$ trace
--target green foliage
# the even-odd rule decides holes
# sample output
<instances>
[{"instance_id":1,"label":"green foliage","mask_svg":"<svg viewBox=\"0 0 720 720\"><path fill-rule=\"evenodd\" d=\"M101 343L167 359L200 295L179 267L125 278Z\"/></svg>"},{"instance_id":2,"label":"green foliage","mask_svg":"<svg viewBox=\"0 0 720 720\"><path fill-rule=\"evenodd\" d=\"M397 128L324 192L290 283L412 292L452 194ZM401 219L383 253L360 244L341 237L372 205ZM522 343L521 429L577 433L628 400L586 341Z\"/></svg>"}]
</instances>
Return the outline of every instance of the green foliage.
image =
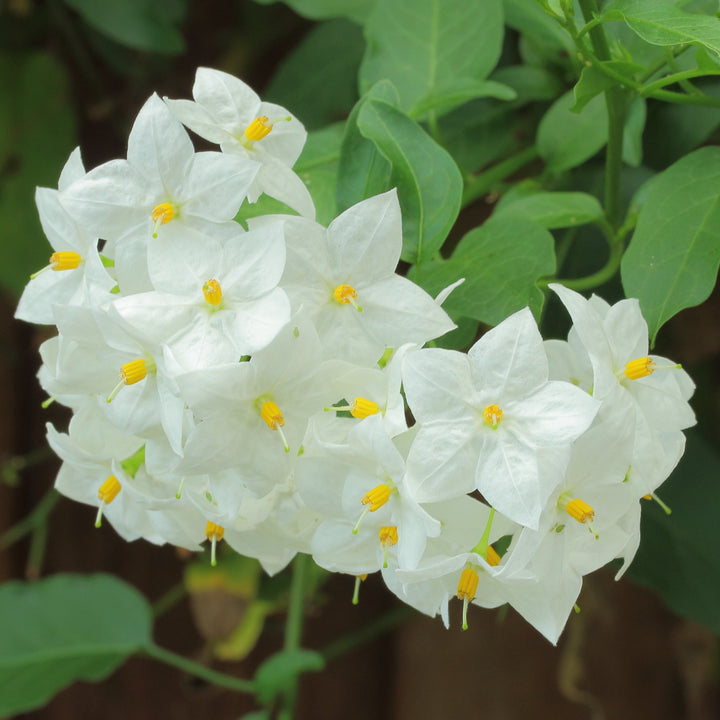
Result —
<instances>
[{"instance_id":1,"label":"green foliage","mask_svg":"<svg viewBox=\"0 0 720 720\"><path fill-rule=\"evenodd\" d=\"M670 46L686 43L697 43L716 53L720 52L720 19L686 12L678 8L674 0L615 0L603 14L608 19L623 19L632 30L645 41L653 45Z\"/></svg>"},{"instance_id":2,"label":"green foliage","mask_svg":"<svg viewBox=\"0 0 720 720\"><path fill-rule=\"evenodd\" d=\"M456 92L458 87L464 88L466 100L469 81L477 82L487 77L495 66L500 55L504 30L501 0L385 0L377 4L365 28L368 48L360 70L360 88L363 93L380 79L389 78L399 90L401 108L413 117L427 109L431 98L444 98L437 104L447 110L451 105L447 100L454 95L461 98L464 94Z\"/></svg>"},{"instance_id":3,"label":"green foliage","mask_svg":"<svg viewBox=\"0 0 720 720\"><path fill-rule=\"evenodd\" d=\"M548 229L570 227L600 220L603 216L603 211L597 199L584 193L568 192L539 192L518 197L511 195L506 195L499 204L495 212L495 217L506 216L522 216Z\"/></svg>"},{"instance_id":4,"label":"green foliage","mask_svg":"<svg viewBox=\"0 0 720 720\"><path fill-rule=\"evenodd\" d=\"M433 295L460 278L465 278L465 282L453 291L443 305L453 318L468 317L490 325L495 325L514 312L528 305L538 318L544 302L544 295L537 285L538 279L554 274L555 268L554 242L552 236L546 229L522 216L509 212L492 217L483 225L472 230L463 237L449 260L436 260L415 270L410 276Z\"/></svg>"},{"instance_id":5,"label":"green foliage","mask_svg":"<svg viewBox=\"0 0 720 720\"><path fill-rule=\"evenodd\" d=\"M97 681L109 676L127 657L151 644L151 615L149 605L133 588L113 577L106 575L83 576L57 575L34 583L10 582L0 587L0 688L0 715L5 716L42 706L57 692L75 680Z\"/></svg>"},{"instance_id":6,"label":"green foliage","mask_svg":"<svg viewBox=\"0 0 720 720\"><path fill-rule=\"evenodd\" d=\"M623 285L628 297L638 297L647 322L653 343L660 327L680 310L698 304L707 298L715 285L720 255L720 148L706 146L677 161L653 182L639 215L637 227L622 263Z\"/></svg>"},{"instance_id":7,"label":"green foliage","mask_svg":"<svg viewBox=\"0 0 720 720\"><path fill-rule=\"evenodd\" d=\"M94 0L63 0L67 5L79 13L88 24L102 34L127 47L170 55L181 53L186 46L178 26L185 17L186 0L117 0L101 3Z\"/></svg>"},{"instance_id":8,"label":"green foliage","mask_svg":"<svg viewBox=\"0 0 720 720\"><path fill-rule=\"evenodd\" d=\"M19 295L32 273L47 265L52 249L43 235L34 201L35 185L56 187L59 173L75 143L75 123L68 96L68 80L64 69L48 53L23 54L0 54L0 85L3 89L3 98L0 104L0 224L3 232L4 261L0 266L0 284Z\"/></svg>"},{"instance_id":9,"label":"green foliage","mask_svg":"<svg viewBox=\"0 0 720 720\"><path fill-rule=\"evenodd\" d=\"M688 433L686 453L671 477L659 492L663 500L673 511L668 517L656 503L644 501L641 532L642 540L636 557L628 572L637 581L658 592L667 605L677 613L704 624L716 633L720 633L720 615L718 601L720 594L720 559L717 552L718 532L716 514L707 510L720 504L720 457L715 450L694 433Z\"/></svg>"},{"instance_id":10,"label":"green foliage","mask_svg":"<svg viewBox=\"0 0 720 720\"><path fill-rule=\"evenodd\" d=\"M422 128L398 109L381 100L369 99L362 107L358 116L358 128L363 135L374 142L378 150L392 166L390 186L397 186L400 203L403 213L403 243L402 260L419 264L425 262L439 250L454 223L460 208L463 184L460 172L451 157L424 132Z\"/></svg>"},{"instance_id":11,"label":"green foliage","mask_svg":"<svg viewBox=\"0 0 720 720\"><path fill-rule=\"evenodd\" d=\"M259 667L254 678L258 700L264 704L269 704L279 694L291 686L302 673L321 671L326 664L321 654L313 651L300 649L279 652L272 656Z\"/></svg>"},{"instance_id":12,"label":"green foliage","mask_svg":"<svg viewBox=\"0 0 720 720\"><path fill-rule=\"evenodd\" d=\"M282 0L285 4L304 17L315 20L320 20L338 17L346 17L361 23L365 21L378 0ZM260 4L267 5L277 2L279 0L254 0Z\"/></svg>"}]
</instances>

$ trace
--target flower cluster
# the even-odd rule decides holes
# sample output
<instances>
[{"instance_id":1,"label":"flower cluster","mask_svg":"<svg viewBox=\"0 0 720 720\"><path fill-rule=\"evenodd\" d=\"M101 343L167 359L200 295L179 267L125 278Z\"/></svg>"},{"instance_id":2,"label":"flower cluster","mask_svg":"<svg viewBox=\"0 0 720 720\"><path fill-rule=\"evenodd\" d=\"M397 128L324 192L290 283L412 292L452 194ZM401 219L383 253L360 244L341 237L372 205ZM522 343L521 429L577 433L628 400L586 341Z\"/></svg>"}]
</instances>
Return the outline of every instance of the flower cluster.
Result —
<instances>
[{"instance_id":1,"label":"flower cluster","mask_svg":"<svg viewBox=\"0 0 720 720\"><path fill-rule=\"evenodd\" d=\"M86 173L77 149L67 162L56 190L39 188L36 197L41 222L54 251L48 267L33 276L18 305L17 318L57 326L58 334L42 345L41 384L51 397L74 411L67 434L48 425L48 441L63 462L55 484L62 494L95 507L122 536L198 550L206 538L214 550L221 539L275 574L299 552L310 553L321 567L356 576L356 591L365 575L379 571L390 589L409 604L448 623L448 599L456 595L468 604L492 607L508 602L555 643L578 596L583 576L617 557L630 562L639 541L640 498L652 495L676 464L685 446L682 430L695 422L687 401L694 387L685 372L663 359L647 355L647 328L635 300L612 305L554 286L574 322L567 342L543 342L530 309L521 310L481 337L467 354L422 346L455 327L440 305L453 286L434 299L396 272L402 244L401 214L395 190L360 202L324 227L315 222L311 196L292 168L307 137L301 123L283 108L262 102L249 87L223 72L199 69L191 101L149 98L129 134L127 160L113 160ZM234 220L243 201L254 202L263 192L284 202L300 215L257 217L246 228ZM196 152L183 124L220 147L222 152ZM415 423L409 427L402 388Z\"/></svg>"}]
</instances>

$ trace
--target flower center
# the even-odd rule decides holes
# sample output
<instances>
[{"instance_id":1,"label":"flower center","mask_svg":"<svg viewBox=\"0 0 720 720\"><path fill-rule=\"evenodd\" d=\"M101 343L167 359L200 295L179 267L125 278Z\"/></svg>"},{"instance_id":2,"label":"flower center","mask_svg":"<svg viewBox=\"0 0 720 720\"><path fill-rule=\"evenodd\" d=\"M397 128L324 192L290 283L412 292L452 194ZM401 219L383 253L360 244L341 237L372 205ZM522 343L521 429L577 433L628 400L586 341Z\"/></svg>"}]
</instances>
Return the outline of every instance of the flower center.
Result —
<instances>
[{"instance_id":1,"label":"flower center","mask_svg":"<svg viewBox=\"0 0 720 720\"><path fill-rule=\"evenodd\" d=\"M578 498L571 498L572 496L568 492L561 494L558 500L558 507L565 510L565 512L578 522L587 526L590 531L598 540L599 536L590 523L594 520L595 514L594 509L582 500Z\"/></svg>"},{"instance_id":2,"label":"flower center","mask_svg":"<svg viewBox=\"0 0 720 720\"><path fill-rule=\"evenodd\" d=\"M364 495L361 502L365 507L356 524L353 529L353 534L357 534L359 530L362 521L368 512L374 512L387 503L391 495L393 489L387 483L381 483Z\"/></svg>"},{"instance_id":3,"label":"flower center","mask_svg":"<svg viewBox=\"0 0 720 720\"><path fill-rule=\"evenodd\" d=\"M495 550L492 546L488 546L486 554L486 559L489 565L494 567L500 564L501 558L499 554Z\"/></svg>"},{"instance_id":4,"label":"flower center","mask_svg":"<svg viewBox=\"0 0 720 720\"><path fill-rule=\"evenodd\" d=\"M120 491L122 486L115 476L111 474L100 486L97 497L100 501L95 523L96 528L101 527L104 507L113 501Z\"/></svg>"},{"instance_id":5,"label":"flower center","mask_svg":"<svg viewBox=\"0 0 720 720\"><path fill-rule=\"evenodd\" d=\"M110 403L123 386L135 384L145 378L148 374L156 371L155 361L138 358L122 365L120 369L120 380L108 397L106 402Z\"/></svg>"},{"instance_id":6,"label":"flower center","mask_svg":"<svg viewBox=\"0 0 720 720\"><path fill-rule=\"evenodd\" d=\"M655 364L650 357L641 357L627 363L624 370L624 374L629 380L634 380L651 375L655 368Z\"/></svg>"},{"instance_id":7,"label":"flower center","mask_svg":"<svg viewBox=\"0 0 720 720\"><path fill-rule=\"evenodd\" d=\"M485 407L483 411L483 417L487 424L495 430L503 417L503 411L497 404L492 404Z\"/></svg>"},{"instance_id":8,"label":"flower center","mask_svg":"<svg viewBox=\"0 0 720 720\"><path fill-rule=\"evenodd\" d=\"M257 117L248 125L244 131L243 136L240 140L243 145L249 149L252 147L253 143L266 137L271 131L275 123L289 121L293 118L289 116L270 122L267 116L262 115Z\"/></svg>"},{"instance_id":9,"label":"flower center","mask_svg":"<svg viewBox=\"0 0 720 720\"><path fill-rule=\"evenodd\" d=\"M50 266L55 271L74 269L80 265L82 259L80 255L73 251L59 251L53 253L50 258Z\"/></svg>"},{"instance_id":10,"label":"flower center","mask_svg":"<svg viewBox=\"0 0 720 720\"><path fill-rule=\"evenodd\" d=\"M216 548L217 542L223 539L224 533L224 528L208 520L205 532L207 539L211 541L211 566L215 567L217 563L216 558Z\"/></svg>"},{"instance_id":11,"label":"flower center","mask_svg":"<svg viewBox=\"0 0 720 720\"><path fill-rule=\"evenodd\" d=\"M347 304L351 305L361 313L362 309L363 308L356 303L357 291L350 285L346 284L342 284L337 286L333 292L333 296L339 304Z\"/></svg>"},{"instance_id":12,"label":"flower center","mask_svg":"<svg viewBox=\"0 0 720 720\"><path fill-rule=\"evenodd\" d=\"M176 208L172 203L166 202L157 205L152 211L151 218L154 223L154 226L152 236L156 239L159 226L169 223L176 216Z\"/></svg>"},{"instance_id":13,"label":"flower center","mask_svg":"<svg viewBox=\"0 0 720 720\"><path fill-rule=\"evenodd\" d=\"M282 439L285 452L289 452L289 446L282 429L285 423L283 414L275 402L270 399L262 399L260 407L260 414L262 418L271 429L278 431Z\"/></svg>"},{"instance_id":14,"label":"flower center","mask_svg":"<svg viewBox=\"0 0 720 720\"><path fill-rule=\"evenodd\" d=\"M457 590L457 597L463 601L463 613L462 630L468 630L467 615L468 605L475 597L479 580L479 576L475 569L471 567L466 567L462 571Z\"/></svg>"},{"instance_id":15,"label":"flower center","mask_svg":"<svg viewBox=\"0 0 720 720\"><path fill-rule=\"evenodd\" d=\"M384 526L380 529L378 537L383 547L383 568L387 568L388 564L387 559L389 547L396 545L398 541L398 532L396 526Z\"/></svg>"},{"instance_id":16,"label":"flower center","mask_svg":"<svg viewBox=\"0 0 720 720\"><path fill-rule=\"evenodd\" d=\"M349 404L349 411L352 416L356 418L363 419L371 415L377 414L379 411L379 405L373 401L361 397L357 397Z\"/></svg>"},{"instance_id":17,"label":"flower center","mask_svg":"<svg viewBox=\"0 0 720 720\"><path fill-rule=\"evenodd\" d=\"M203 284L202 289L204 298L208 304L215 307L219 306L222 301L222 292L220 284L216 279L209 279Z\"/></svg>"}]
</instances>

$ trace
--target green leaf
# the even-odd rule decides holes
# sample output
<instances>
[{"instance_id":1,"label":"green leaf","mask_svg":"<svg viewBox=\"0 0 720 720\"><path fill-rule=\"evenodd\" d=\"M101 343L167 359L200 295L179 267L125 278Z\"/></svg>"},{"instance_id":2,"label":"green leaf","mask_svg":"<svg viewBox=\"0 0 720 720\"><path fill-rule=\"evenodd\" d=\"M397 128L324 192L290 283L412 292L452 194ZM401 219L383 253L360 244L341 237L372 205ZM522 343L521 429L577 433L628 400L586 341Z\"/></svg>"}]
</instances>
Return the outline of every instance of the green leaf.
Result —
<instances>
[{"instance_id":1,"label":"green leaf","mask_svg":"<svg viewBox=\"0 0 720 720\"><path fill-rule=\"evenodd\" d=\"M720 540L720 527L715 513L707 511L720 505L720 458L713 448L692 432L687 435L686 453L671 477L657 492L673 511L667 516L656 503L643 501L641 533L642 539L637 555L628 572L634 580L656 591L668 606L679 614L704 624L716 633L720 633L720 614L717 609L720 595L720 556L717 551Z\"/></svg>"},{"instance_id":2,"label":"green leaf","mask_svg":"<svg viewBox=\"0 0 720 720\"><path fill-rule=\"evenodd\" d=\"M419 264L428 260L440 249L457 217L462 199L463 181L459 170L449 154L432 140L419 125L390 104L370 98L361 108L358 118L358 128L363 135L373 141L379 151L392 166L390 184L397 187L403 218L403 249L401 257L407 262Z\"/></svg>"},{"instance_id":3,"label":"green leaf","mask_svg":"<svg viewBox=\"0 0 720 720\"><path fill-rule=\"evenodd\" d=\"M594 98L587 103L579 114L569 111L574 99L572 90L556 100L543 117L538 128L537 145L539 153L545 160L549 171L558 173L580 165L598 152L607 143L607 115L604 97L600 96Z\"/></svg>"},{"instance_id":4,"label":"green leaf","mask_svg":"<svg viewBox=\"0 0 720 720\"><path fill-rule=\"evenodd\" d=\"M576 51L570 35L549 15L533 0L503 0L505 23L511 28L521 33L539 55L555 61L562 57L573 57Z\"/></svg>"},{"instance_id":5,"label":"green leaf","mask_svg":"<svg viewBox=\"0 0 720 720\"><path fill-rule=\"evenodd\" d=\"M324 657L319 653L308 650L301 649L289 651L282 651L272 656L260 665L255 675L254 680L257 690L257 696L259 701L264 704L269 704L279 694L290 687L301 673L316 671L321 671L325 665Z\"/></svg>"},{"instance_id":6,"label":"green leaf","mask_svg":"<svg viewBox=\"0 0 720 720\"><path fill-rule=\"evenodd\" d=\"M544 68L524 65L516 65L499 68L491 75L493 80L508 86L515 91L518 101L524 103L535 101L543 101L552 100L563 92L563 85L556 76Z\"/></svg>"},{"instance_id":7,"label":"green leaf","mask_svg":"<svg viewBox=\"0 0 720 720\"><path fill-rule=\"evenodd\" d=\"M396 89L390 81L386 80L377 83L360 99L353 109L346 123L339 160L336 194L337 211L342 212L362 200L382 192L389 186L391 170L390 164L378 151L372 141L364 137L358 128L357 121L362 106L371 98L383 100L397 108L399 97Z\"/></svg>"},{"instance_id":8,"label":"green leaf","mask_svg":"<svg viewBox=\"0 0 720 720\"><path fill-rule=\"evenodd\" d=\"M293 113L300 118L308 129L318 128L346 117L357 100L357 75L365 46L361 28L348 20L339 19L320 24L311 31L294 51L284 59L264 93L264 99L292 109Z\"/></svg>"},{"instance_id":9,"label":"green leaf","mask_svg":"<svg viewBox=\"0 0 720 720\"><path fill-rule=\"evenodd\" d=\"M579 81L573 88L575 103L569 108L573 112L580 112L588 102L601 93L621 83L601 71L598 67L591 65L583 68ZM617 61L608 61L600 64L630 78L636 73L644 71L645 67L632 63Z\"/></svg>"},{"instance_id":10,"label":"green leaf","mask_svg":"<svg viewBox=\"0 0 720 720\"><path fill-rule=\"evenodd\" d=\"M495 66L500 56L504 30L501 0L385 0L377 4L367 23L365 30L368 47L360 69L360 87L362 93L378 81L385 78L392 80L400 92L400 107L413 115L417 105L431 97L441 95L459 81L485 79Z\"/></svg>"},{"instance_id":11,"label":"green leaf","mask_svg":"<svg viewBox=\"0 0 720 720\"><path fill-rule=\"evenodd\" d=\"M495 81L483 81L467 80L442 89L436 94L428 97L415 105L411 114L415 118L421 118L431 111L439 115L443 115L473 99L487 97L491 97L507 101L516 99L517 95L512 88Z\"/></svg>"},{"instance_id":12,"label":"green leaf","mask_svg":"<svg viewBox=\"0 0 720 720\"><path fill-rule=\"evenodd\" d=\"M413 267L409 276L433 296L443 288L463 277L465 281L451 293L443 306L453 318L468 317L490 325L496 325L515 311L529 305L538 318L544 302L544 295L536 284L538 279L554 274L556 266L553 237L547 230L521 216L506 214L492 217L481 226L472 230L463 237L449 260L436 260L421 267Z\"/></svg>"},{"instance_id":13,"label":"green leaf","mask_svg":"<svg viewBox=\"0 0 720 720\"><path fill-rule=\"evenodd\" d=\"M66 4L78 12L87 23L100 33L128 47L164 54L179 54L186 48L183 37L176 25L184 16L184 3L178 3L178 0L117 0L101 3L94 0L64 0Z\"/></svg>"},{"instance_id":14,"label":"green leaf","mask_svg":"<svg viewBox=\"0 0 720 720\"><path fill-rule=\"evenodd\" d=\"M347 17L359 23L364 23L378 0L283 0L283 2L301 16L314 20L321 20L339 17ZM279 0L255 0L258 4L267 5L277 2Z\"/></svg>"},{"instance_id":15,"label":"green leaf","mask_svg":"<svg viewBox=\"0 0 720 720\"><path fill-rule=\"evenodd\" d=\"M645 99L638 96L633 99L628 109L623 136L622 158L625 163L633 167L637 167L642 163L643 151L643 137L647 112Z\"/></svg>"},{"instance_id":16,"label":"green leaf","mask_svg":"<svg viewBox=\"0 0 720 720\"><path fill-rule=\"evenodd\" d=\"M505 196L495 210L494 217L505 215L524 217L548 229L571 227L597 221L603 216L603 210L596 198L588 194L577 192L539 192L527 196L515 198Z\"/></svg>"},{"instance_id":17,"label":"green leaf","mask_svg":"<svg viewBox=\"0 0 720 720\"><path fill-rule=\"evenodd\" d=\"M42 706L57 692L76 680L97 681L109 676L126 658L151 644L151 611L145 599L132 587L109 575L80 576L58 575L34 583L10 582L0 587L0 688L0 717Z\"/></svg>"},{"instance_id":18,"label":"green leaf","mask_svg":"<svg viewBox=\"0 0 720 720\"><path fill-rule=\"evenodd\" d=\"M661 326L680 310L702 303L710 294L715 284L720 257L720 147L704 147L683 158L654 179L639 216L635 233L622 261L622 281L627 297L638 297L653 343Z\"/></svg>"},{"instance_id":19,"label":"green leaf","mask_svg":"<svg viewBox=\"0 0 720 720\"><path fill-rule=\"evenodd\" d=\"M76 142L75 123L69 100L68 79L61 64L48 53L22 54L0 54L0 85L3 89L3 100L0 106L0 222L5 257L0 267L0 284L19 295L32 273L47 265L52 250L41 228L34 200L35 186L56 187L61 170Z\"/></svg>"},{"instance_id":20,"label":"green leaf","mask_svg":"<svg viewBox=\"0 0 720 720\"><path fill-rule=\"evenodd\" d=\"M720 53L720 18L688 13L678 8L672 0L617 0L607 10L620 12L628 26L644 40L652 45L667 46L693 43L701 45L716 53Z\"/></svg>"}]
</instances>

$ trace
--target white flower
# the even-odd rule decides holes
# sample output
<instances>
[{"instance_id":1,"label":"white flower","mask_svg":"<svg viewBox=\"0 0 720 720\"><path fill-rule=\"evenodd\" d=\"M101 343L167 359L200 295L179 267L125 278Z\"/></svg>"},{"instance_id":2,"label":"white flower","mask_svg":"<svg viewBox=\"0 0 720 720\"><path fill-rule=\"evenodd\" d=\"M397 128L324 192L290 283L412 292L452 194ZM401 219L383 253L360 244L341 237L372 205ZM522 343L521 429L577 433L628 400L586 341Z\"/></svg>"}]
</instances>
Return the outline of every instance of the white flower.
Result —
<instances>
[{"instance_id":1,"label":"white flower","mask_svg":"<svg viewBox=\"0 0 720 720\"><path fill-rule=\"evenodd\" d=\"M467 355L442 349L429 349L408 353L403 366L403 381L409 406L421 426L408 457L408 476L420 502L431 502L478 490L493 507L513 521L536 528L546 500L558 481L555 473L545 473L539 461L536 449L546 447L566 448L590 426L599 404L581 390L568 383L548 380L548 366L541 338L531 312L526 308L507 319L480 339Z\"/></svg>"},{"instance_id":2,"label":"white flower","mask_svg":"<svg viewBox=\"0 0 720 720\"><path fill-rule=\"evenodd\" d=\"M255 92L240 80L226 73L208 68L198 68L193 89L194 101L164 99L172 112L189 128L205 139L220 144L224 152L248 157L260 164L260 169L249 193L249 201L254 203L262 192L283 202L303 216L314 219L315 209L309 192L298 176L291 169L301 153L307 134L302 124L283 107L261 101Z\"/></svg>"}]
</instances>

